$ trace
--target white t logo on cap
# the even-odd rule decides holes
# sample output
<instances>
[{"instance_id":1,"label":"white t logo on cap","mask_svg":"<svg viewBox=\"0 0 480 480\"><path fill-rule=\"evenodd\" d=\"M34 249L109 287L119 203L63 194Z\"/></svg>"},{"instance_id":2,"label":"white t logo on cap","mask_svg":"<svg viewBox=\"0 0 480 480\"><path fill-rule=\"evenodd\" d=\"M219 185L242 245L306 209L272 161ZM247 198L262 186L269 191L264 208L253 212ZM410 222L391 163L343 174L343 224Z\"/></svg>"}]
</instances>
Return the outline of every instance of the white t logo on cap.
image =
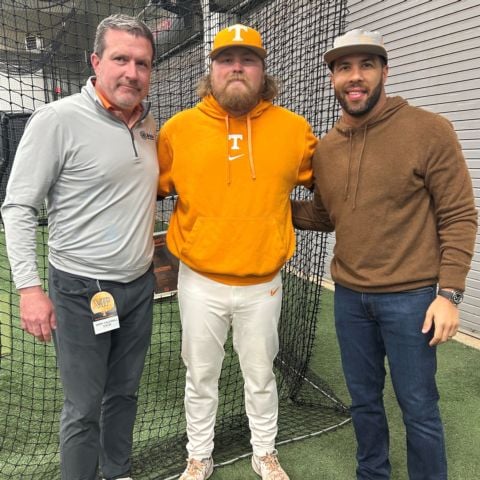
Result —
<instances>
[{"instance_id":1,"label":"white t logo on cap","mask_svg":"<svg viewBox=\"0 0 480 480\"><path fill-rule=\"evenodd\" d=\"M244 41L244 40L241 35L241 31L248 31L248 27L238 24L236 25L235 25L228 27L228 30L229 32L235 30L235 34L233 40L234 41L240 41L240 42Z\"/></svg>"}]
</instances>

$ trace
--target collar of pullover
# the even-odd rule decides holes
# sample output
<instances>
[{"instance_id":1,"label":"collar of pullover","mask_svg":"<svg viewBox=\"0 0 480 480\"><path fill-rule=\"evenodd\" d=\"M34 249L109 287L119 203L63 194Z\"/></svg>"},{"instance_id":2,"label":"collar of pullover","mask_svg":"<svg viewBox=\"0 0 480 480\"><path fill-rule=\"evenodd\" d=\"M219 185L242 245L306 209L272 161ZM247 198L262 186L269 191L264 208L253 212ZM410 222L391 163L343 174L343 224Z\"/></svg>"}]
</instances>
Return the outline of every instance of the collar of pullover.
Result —
<instances>
[{"instance_id":1,"label":"collar of pullover","mask_svg":"<svg viewBox=\"0 0 480 480\"><path fill-rule=\"evenodd\" d=\"M231 161L231 157L229 153L231 137L231 123L233 118L237 121L244 121L246 126L247 138L248 157L251 177L254 181L256 176L252 138L252 121L262 115L266 110L272 106L272 102L262 100L251 110L247 114L237 117L233 117L221 107L213 95L207 95L197 106L202 112L211 117L223 121L225 125L226 151L226 181L229 186L232 182Z\"/></svg>"},{"instance_id":2,"label":"collar of pullover","mask_svg":"<svg viewBox=\"0 0 480 480\"><path fill-rule=\"evenodd\" d=\"M96 78L93 76L87 80L86 86L82 87L82 92L93 100L98 106L123 123L127 124L114 110L113 106L100 91L96 90L95 84ZM150 110L150 102L143 100L135 109L136 113L134 122L127 126L131 128L137 123L143 120L148 114Z\"/></svg>"}]
</instances>

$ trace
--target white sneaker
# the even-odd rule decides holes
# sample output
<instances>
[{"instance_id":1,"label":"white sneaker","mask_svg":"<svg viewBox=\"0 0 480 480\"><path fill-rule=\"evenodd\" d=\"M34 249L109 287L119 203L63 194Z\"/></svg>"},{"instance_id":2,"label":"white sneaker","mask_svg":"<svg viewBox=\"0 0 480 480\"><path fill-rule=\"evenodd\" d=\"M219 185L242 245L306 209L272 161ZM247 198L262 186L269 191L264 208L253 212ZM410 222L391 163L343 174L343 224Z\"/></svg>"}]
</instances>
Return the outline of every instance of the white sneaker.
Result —
<instances>
[{"instance_id":1,"label":"white sneaker","mask_svg":"<svg viewBox=\"0 0 480 480\"><path fill-rule=\"evenodd\" d=\"M280 464L278 460L277 452L275 449L274 451L264 456L260 457L254 454L252 457L252 467L256 474L260 476L264 480L289 480L289 477L283 469Z\"/></svg>"},{"instance_id":2,"label":"white sneaker","mask_svg":"<svg viewBox=\"0 0 480 480\"><path fill-rule=\"evenodd\" d=\"M187 459L187 466L185 470L181 476L179 480L206 480L212 475L213 471L213 461L212 457L211 457L200 460L192 459Z\"/></svg>"}]
</instances>

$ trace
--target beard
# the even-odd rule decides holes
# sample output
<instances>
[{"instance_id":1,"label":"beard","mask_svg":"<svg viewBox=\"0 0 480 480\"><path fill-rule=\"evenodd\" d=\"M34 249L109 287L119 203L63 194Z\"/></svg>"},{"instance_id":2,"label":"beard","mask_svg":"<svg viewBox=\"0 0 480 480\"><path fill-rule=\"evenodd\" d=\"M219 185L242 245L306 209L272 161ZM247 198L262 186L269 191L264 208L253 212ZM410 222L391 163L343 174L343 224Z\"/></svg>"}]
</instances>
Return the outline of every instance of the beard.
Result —
<instances>
[{"instance_id":1,"label":"beard","mask_svg":"<svg viewBox=\"0 0 480 480\"><path fill-rule=\"evenodd\" d=\"M260 98L260 92L256 92L252 87L247 80L241 77L234 77L228 81L228 82L223 88L219 88L212 83L212 91L213 95L223 109L229 112L233 112L243 114L248 112L256 106ZM238 88L231 82L240 80L243 84L244 88Z\"/></svg>"},{"instance_id":2,"label":"beard","mask_svg":"<svg viewBox=\"0 0 480 480\"><path fill-rule=\"evenodd\" d=\"M341 106L344 111L350 115L354 117L360 117L369 113L375 106L378 102L382 93L382 81L380 80L371 93L363 103L356 106L350 105L345 94L335 89L335 95Z\"/></svg>"}]
</instances>

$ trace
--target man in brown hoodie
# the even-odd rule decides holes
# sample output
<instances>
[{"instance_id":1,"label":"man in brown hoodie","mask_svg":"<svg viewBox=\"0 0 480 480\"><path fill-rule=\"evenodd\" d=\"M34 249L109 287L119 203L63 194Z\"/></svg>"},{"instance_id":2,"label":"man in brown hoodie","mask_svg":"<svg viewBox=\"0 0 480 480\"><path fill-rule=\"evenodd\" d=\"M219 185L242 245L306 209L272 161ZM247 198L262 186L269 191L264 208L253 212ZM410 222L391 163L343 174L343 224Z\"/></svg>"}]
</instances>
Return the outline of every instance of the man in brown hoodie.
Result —
<instances>
[{"instance_id":1,"label":"man in brown hoodie","mask_svg":"<svg viewBox=\"0 0 480 480\"><path fill-rule=\"evenodd\" d=\"M435 381L437 345L446 341L456 333L459 321L457 305L461 302L473 251L477 226L477 218L470 176L456 135L450 123L439 115L411 106L401 97L387 97L384 88L388 73L388 56L379 33L353 29L335 40L334 47L325 53L324 58L331 71L331 81L342 110L342 116L335 126L318 144L313 161L315 183L314 200L293 202L294 223L297 228L336 232L336 242L330 272L335 283L335 321L344 372L352 401L351 412L357 440L357 480L389 480L391 469L388 454L389 443L388 426L382 399L385 377L385 355L389 363L391 377L406 429L409 478L417 480L447 480L444 434L438 406L438 393Z\"/></svg>"}]
</instances>

